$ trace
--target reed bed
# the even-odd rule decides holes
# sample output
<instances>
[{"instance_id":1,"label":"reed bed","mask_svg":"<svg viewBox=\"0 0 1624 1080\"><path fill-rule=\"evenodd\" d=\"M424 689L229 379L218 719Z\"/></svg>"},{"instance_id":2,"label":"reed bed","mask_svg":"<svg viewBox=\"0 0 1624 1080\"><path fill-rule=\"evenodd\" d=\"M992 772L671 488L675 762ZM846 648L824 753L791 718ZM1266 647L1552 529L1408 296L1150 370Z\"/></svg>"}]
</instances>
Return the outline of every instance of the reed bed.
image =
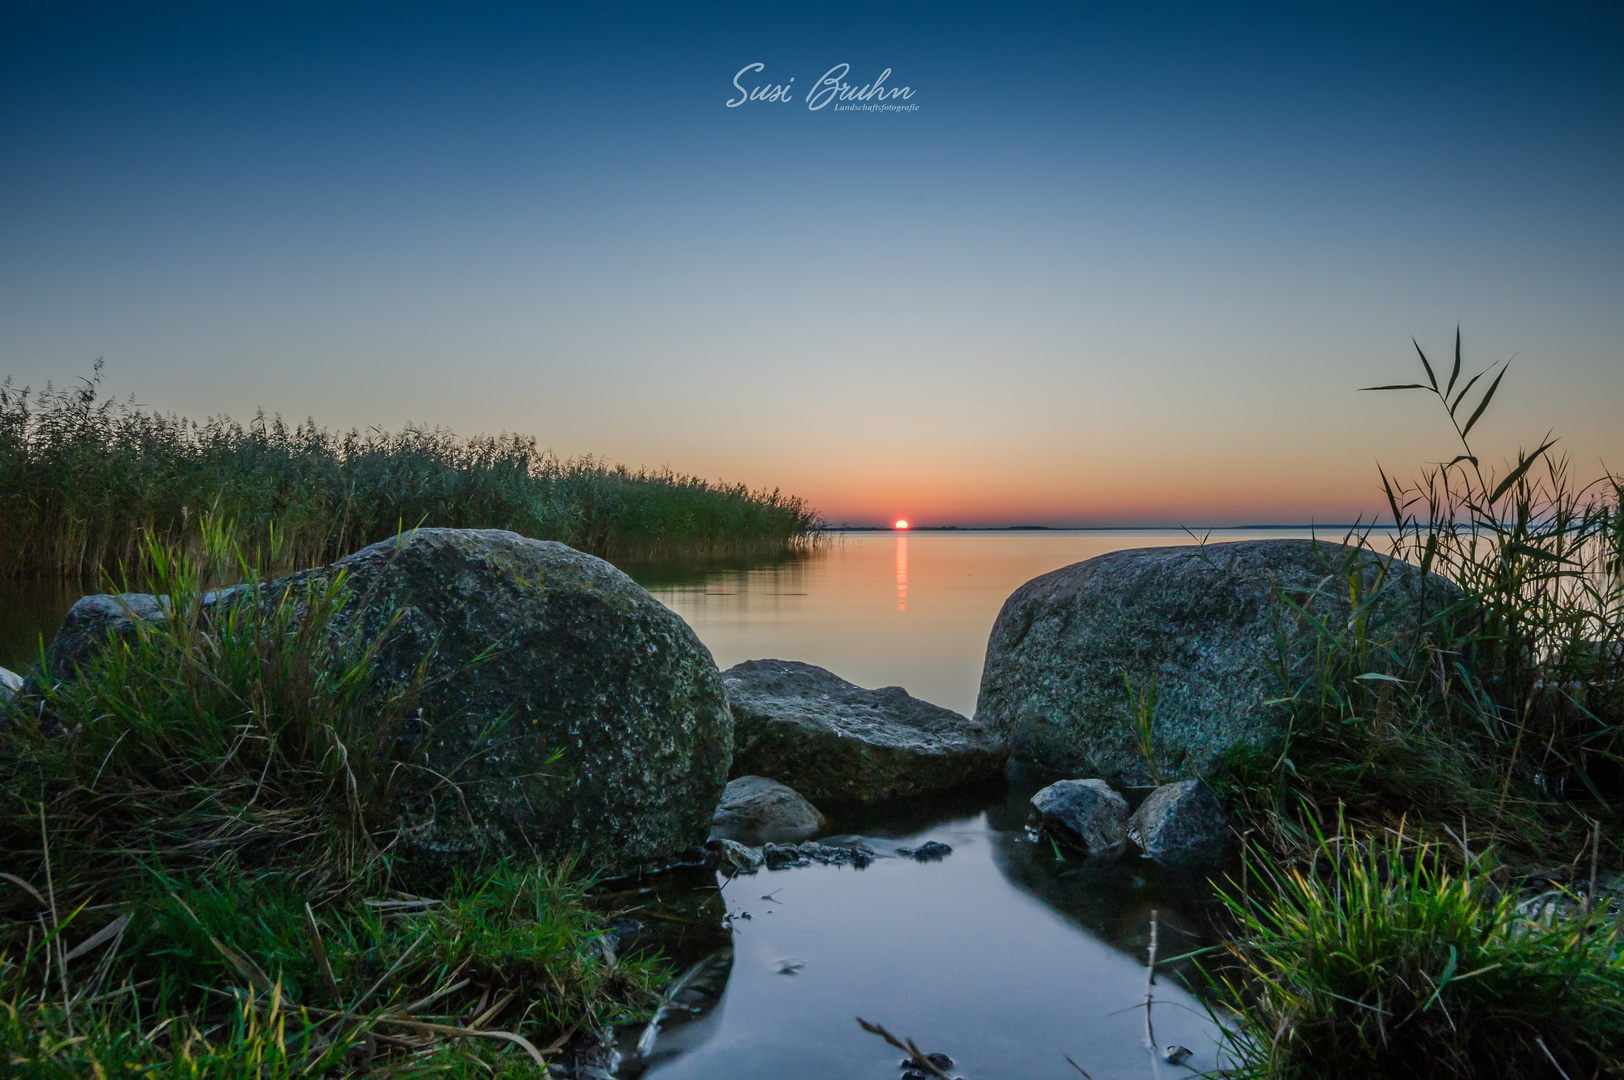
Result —
<instances>
[{"instance_id":1,"label":"reed bed","mask_svg":"<svg viewBox=\"0 0 1624 1080\"><path fill-rule=\"evenodd\" d=\"M588 457L562 459L521 434L460 438L441 428L335 433L307 421L293 427L259 413L246 426L221 416L200 424L104 395L99 361L90 377L73 386L38 393L0 385L0 576L57 576L90 580L140 562L145 535L174 548L195 542L196 522L207 513L234 521L245 546L264 545L273 527L282 533L277 571L321 564L411 527L503 528L618 560L785 550L814 539L823 529L819 514L797 497L660 470L632 470Z\"/></svg>"}]
</instances>

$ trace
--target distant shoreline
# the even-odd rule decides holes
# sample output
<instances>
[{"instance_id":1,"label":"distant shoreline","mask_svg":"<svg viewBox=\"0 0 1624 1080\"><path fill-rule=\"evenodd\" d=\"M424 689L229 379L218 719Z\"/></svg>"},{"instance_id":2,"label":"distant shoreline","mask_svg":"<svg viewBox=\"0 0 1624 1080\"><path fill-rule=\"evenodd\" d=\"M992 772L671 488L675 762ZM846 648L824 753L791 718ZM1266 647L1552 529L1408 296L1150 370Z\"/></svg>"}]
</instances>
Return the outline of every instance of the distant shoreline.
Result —
<instances>
[{"instance_id":1,"label":"distant shoreline","mask_svg":"<svg viewBox=\"0 0 1624 1080\"><path fill-rule=\"evenodd\" d=\"M956 525L912 526L902 531L889 526L829 525L828 531L837 532L872 531L878 532L997 531L1086 531L1093 532L1182 531L1186 530L1203 532L1281 530L1346 530L1365 526L1353 523L1305 523L1301 524L1252 524L1221 526L1195 525L1189 526L1167 525L1067 526L1022 525L1012 526L964 526Z\"/></svg>"}]
</instances>

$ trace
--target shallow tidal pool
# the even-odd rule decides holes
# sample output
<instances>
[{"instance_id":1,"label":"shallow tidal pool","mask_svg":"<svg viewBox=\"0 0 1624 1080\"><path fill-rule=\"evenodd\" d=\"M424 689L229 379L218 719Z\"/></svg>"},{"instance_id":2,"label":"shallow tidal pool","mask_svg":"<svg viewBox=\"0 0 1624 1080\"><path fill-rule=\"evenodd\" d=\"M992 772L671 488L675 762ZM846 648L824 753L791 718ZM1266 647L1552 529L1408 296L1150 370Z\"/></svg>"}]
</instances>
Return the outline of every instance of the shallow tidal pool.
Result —
<instances>
[{"instance_id":1,"label":"shallow tidal pool","mask_svg":"<svg viewBox=\"0 0 1624 1080\"><path fill-rule=\"evenodd\" d=\"M732 967L721 990L692 1019L673 1018L661 1029L646 1060L634 1051L642 1028L625 1031L621 1072L671 1080L733 1078L897 1080L901 1054L857 1025L858 1016L955 1061L948 1075L977 1080L1079 1076L1068 1057L1095 1079L1187 1076L1219 1067L1218 1025L1179 977L1201 980L1187 960L1162 968L1153 991L1154 1055L1145 1046L1146 953L1153 909L1157 912L1159 956L1173 958L1211 942L1211 892L1205 873L1173 874L1133 855L1110 863L1066 862L1025 831L1025 799L1048 778L1017 770L1008 790L867 811L833 822L883 855L933 839L954 849L941 862L882 857L864 869L818 865L718 879L732 928ZM1164 1062L1160 1049L1172 1043L1193 1051L1183 1066Z\"/></svg>"}]
</instances>

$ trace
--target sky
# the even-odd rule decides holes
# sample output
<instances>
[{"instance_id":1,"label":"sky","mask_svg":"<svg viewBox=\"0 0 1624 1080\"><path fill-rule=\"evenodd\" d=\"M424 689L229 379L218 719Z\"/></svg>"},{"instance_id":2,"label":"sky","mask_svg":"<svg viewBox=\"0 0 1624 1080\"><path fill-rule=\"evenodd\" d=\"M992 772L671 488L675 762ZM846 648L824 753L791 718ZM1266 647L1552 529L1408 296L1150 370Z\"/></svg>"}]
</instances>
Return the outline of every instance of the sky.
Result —
<instances>
[{"instance_id":1,"label":"sky","mask_svg":"<svg viewBox=\"0 0 1624 1080\"><path fill-rule=\"evenodd\" d=\"M555 451L792 491L841 524L1207 525L1346 521L1381 507L1377 464L1403 478L1458 451L1445 415L1424 396L1357 392L1421 374L1411 340L1448 365L1459 325L1469 372L1510 359L1512 368L1473 440L1491 461L1557 433L1578 475L1624 466L1624 17L1616 4L871 4L4 5L0 15L0 373L19 385L72 382L102 357L109 390L187 416L277 414L339 428L418 424L532 434ZM854 89L881 81L891 112L807 100L839 64ZM783 100L749 100L748 89L789 85Z\"/></svg>"}]
</instances>

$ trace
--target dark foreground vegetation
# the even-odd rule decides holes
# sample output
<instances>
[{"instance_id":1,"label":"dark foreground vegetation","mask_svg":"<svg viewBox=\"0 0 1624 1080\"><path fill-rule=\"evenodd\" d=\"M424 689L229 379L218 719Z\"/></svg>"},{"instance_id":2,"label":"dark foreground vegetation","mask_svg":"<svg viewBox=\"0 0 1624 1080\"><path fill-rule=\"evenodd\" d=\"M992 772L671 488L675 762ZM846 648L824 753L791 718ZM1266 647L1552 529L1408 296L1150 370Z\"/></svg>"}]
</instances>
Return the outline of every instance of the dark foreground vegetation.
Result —
<instances>
[{"instance_id":1,"label":"dark foreground vegetation","mask_svg":"<svg viewBox=\"0 0 1624 1080\"><path fill-rule=\"evenodd\" d=\"M175 613L111 643L94 658L0 710L0 985L0 1073L34 1077L311 1077L349 1075L529 1075L567 1039L650 1010L664 962L598 946L607 920L589 904L590 876L571 865L496 863L453 875L414 868L385 809L401 771L413 763L391 748L423 685L388 685L373 675L375 643L329 633L348 601L341 576L204 616L203 588L210 579L264 577L210 521L191 555L151 543L144 572Z\"/></svg>"},{"instance_id":2,"label":"dark foreground vegetation","mask_svg":"<svg viewBox=\"0 0 1624 1080\"><path fill-rule=\"evenodd\" d=\"M245 426L223 417L199 424L106 397L101 392L99 362L94 375L77 386L36 394L0 386L0 576L59 576L91 579L140 562L144 536L176 548L195 542L197 520L208 514L233 521L245 547L265 546L279 533L277 571L322 564L411 527L502 528L614 559L777 551L811 539L822 529L818 514L796 497L662 471L633 471L589 458L560 459L528 437L511 435L459 438L446 431L409 426L399 432L333 433L308 421L292 428L261 415Z\"/></svg>"},{"instance_id":3,"label":"dark foreground vegetation","mask_svg":"<svg viewBox=\"0 0 1624 1080\"><path fill-rule=\"evenodd\" d=\"M1458 439L1459 454L1407 486L1383 475L1396 539L1356 531L1351 545L1404 558L1445 579L1385 622L1374 615L1386 581L1362 579L1354 560L1323 586L1352 596L1355 616L1346 627L1312 622L1300 598L1280 597L1279 681L1292 724L1288 742L1266 757L1234 758L1217 782L1249 826L1247 870L1227 887L1236 929L1221 989L1240 1021L1233 1048L1250 1077L1584 1077L1624 1074L1624 980L1617 881L1624 802L1624 555L1623 479L1609 474L1580 484L1549 440L1497 472L1478 459L1470 437L1505 374L1462 379L1459 337L1451 371L1442 379L1423 355L1424 383L1375 388L1436 394Z\"/></svg>"}]
</instances>

